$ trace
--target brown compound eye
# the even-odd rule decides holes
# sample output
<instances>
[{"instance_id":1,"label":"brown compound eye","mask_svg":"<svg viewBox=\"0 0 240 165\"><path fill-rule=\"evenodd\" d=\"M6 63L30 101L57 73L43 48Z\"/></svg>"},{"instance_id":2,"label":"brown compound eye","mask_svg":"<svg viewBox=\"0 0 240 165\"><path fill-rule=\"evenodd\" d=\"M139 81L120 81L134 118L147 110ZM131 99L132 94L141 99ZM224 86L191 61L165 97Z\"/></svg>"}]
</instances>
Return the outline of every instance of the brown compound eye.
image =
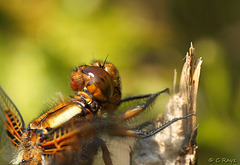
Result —
<instances>
[{"instance_id":1,"label":"brown compound eye","mask_svg":"<svg viewBox=\"0 0 240 165\"><path fill-rule=\"evenodd\" d=\"M104 68L93 66L89 66L85 68L84 67L83 73L87 75L89 80L85 79L86 86L89 92L97 99L101 101L106 101L110 98L112 97L114 90L114 82L110 74L103 69Z\"/></svg>"},{"instance_id":2,"label":"brown compound eye","mask_svg":"<svg viewBox=\"0 0 240 165\"><path fill-rule=\"evenodd\" d=\"M97 61L95 62L91 65L103 68L106 72L108 72L113 79L115 83L115 86L120 86L120 82L119 81L117 68L112 64L110 63L105 63Z\"/></svg>"}]
</instances>

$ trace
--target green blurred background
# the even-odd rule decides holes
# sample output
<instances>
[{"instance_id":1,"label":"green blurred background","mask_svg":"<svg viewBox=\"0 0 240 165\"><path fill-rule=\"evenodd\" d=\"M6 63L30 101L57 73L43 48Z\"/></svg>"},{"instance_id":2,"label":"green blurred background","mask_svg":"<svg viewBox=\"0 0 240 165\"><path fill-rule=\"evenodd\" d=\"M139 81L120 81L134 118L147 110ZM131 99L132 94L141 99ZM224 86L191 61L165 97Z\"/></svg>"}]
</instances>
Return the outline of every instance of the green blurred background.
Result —
<instances>
[{"instance_id":1,"label":"green blurred background","mask_svg":"<svg viewBox=\"0 0 240 165\"><path fill-rule=\"evenodd\" d=\"M198 134L197 141L199 146L198 153L199 164L208 164L208 158L223 158L236 159L240 165L240 133L239 129L240 123L240 83L239 79L240 63L240 1L233 0L229 1L220 0L216 1L210 0L152 0L148 1L142 0L129 1L125 0L93 0L89 1L79 0L57 0L47 1L27 0L23 1L15 0L9 1L1 0L0 5L0 84L12 99L20 110L24 118L28 122L39 115L45 100L55 96L55 93L60 91L66 96L72 94L69 84L69 76L72 69L81 64L89 64L94 59L105 59L109 53L108 60L117 66L121 74L123 95L150 93L160 90L166 87L172 88L173 72L175 68L180 72L187 51L192 41L198 57L203 57L203 62L198 99Z\"/></svg>"}]
</instances>

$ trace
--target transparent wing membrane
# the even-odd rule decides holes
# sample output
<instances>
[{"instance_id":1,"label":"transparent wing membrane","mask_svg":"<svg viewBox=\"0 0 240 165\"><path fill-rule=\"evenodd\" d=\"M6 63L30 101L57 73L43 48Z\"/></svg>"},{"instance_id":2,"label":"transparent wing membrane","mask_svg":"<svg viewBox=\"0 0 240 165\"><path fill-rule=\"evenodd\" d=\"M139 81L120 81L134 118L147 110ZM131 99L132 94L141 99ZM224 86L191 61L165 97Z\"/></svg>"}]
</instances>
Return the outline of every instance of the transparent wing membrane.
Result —
<instances>
[{"instance_id":1,"label":"transparent wing membrane","mask_svg":"<svg viewBox=\"0 0 240 165\"><path fill-rule=\"evenodd\" d=\"M16 107L0 86L0 159L4 160L5 161L10 162L13 156L13 155L17 149L17 146L20 144L21 140L22 133L25 126L22 118L17 108Z\"/></svg>"}]
</instances>

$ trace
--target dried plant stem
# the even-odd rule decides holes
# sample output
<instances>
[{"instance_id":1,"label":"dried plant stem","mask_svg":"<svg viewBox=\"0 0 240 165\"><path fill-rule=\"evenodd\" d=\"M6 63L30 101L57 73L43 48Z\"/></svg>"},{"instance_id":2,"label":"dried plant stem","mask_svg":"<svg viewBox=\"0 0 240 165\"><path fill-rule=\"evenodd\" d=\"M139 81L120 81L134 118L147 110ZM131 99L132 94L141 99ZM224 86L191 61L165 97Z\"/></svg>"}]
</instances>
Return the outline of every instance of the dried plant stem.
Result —
<instances>
[{"instance_id":1,"label":"dried plant stem","mask_svg":"<svg viewBox=\"0 0 240 165\"><path fill-rule=\"evenodd\" d=\"M138 140L133 150L132 160L132 164L141 165L139 164L150 165L159 165L163 164L182 165L192 165L196 164L196 152L197 148L196 141L197 129L196 120L196 116L192 116L184 120L179 121L171 125L159 133L155 136L151 138ZM186 56L186 60L183 66L180 79L179 88L178 93L176 90L176 71L174 77L174 83L173 94L168 102L166 114L163 120L170 120L177 117L185 116L191 113L197 114L196 111L197 94L199 81L200 72L202 61L200 57L195 64L195 51L192 42L190 48Z\"/></svg>"}]
</instances>

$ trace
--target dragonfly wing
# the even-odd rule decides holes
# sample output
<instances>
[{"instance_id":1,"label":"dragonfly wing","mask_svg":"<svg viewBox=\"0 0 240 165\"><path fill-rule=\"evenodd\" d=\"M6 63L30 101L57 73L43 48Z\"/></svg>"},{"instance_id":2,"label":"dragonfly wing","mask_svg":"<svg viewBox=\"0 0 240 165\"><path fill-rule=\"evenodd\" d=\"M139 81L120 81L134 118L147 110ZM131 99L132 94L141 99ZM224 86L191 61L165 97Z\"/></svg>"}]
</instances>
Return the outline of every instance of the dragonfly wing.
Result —
<instances>
[{"instance_id":1,"label":"dragonfly wing","mask_svg":"<svg viewBox=\"0 0 240 165\"><path fill-rule=\"evenodd\" d=\"M52 164L53 161L55 165L56 164L92 164L93 158L96 154L99 147L99 144L96 139L94 135L94 129L92 124L88 121L79 119L75 119L63 124L59 127L53 129L46 134L42 136L40 140L42 141L41 146L44 149L43 154L43 160L48 164Z\"/></svg>"},{"instance_id":2,"label":"dragonfly wing","mask_svg":"<svg viewBox=\"0 0 240 165\"><path fill-rule=\"evenodd\" d=\"M0 86L0 159L10 162L13 157L13 153L14 154L18 146L21 142L21 138L23 131L25 128L24 122L20 113L17 108L7 95Z\"/></svg>"}]
</instances>

